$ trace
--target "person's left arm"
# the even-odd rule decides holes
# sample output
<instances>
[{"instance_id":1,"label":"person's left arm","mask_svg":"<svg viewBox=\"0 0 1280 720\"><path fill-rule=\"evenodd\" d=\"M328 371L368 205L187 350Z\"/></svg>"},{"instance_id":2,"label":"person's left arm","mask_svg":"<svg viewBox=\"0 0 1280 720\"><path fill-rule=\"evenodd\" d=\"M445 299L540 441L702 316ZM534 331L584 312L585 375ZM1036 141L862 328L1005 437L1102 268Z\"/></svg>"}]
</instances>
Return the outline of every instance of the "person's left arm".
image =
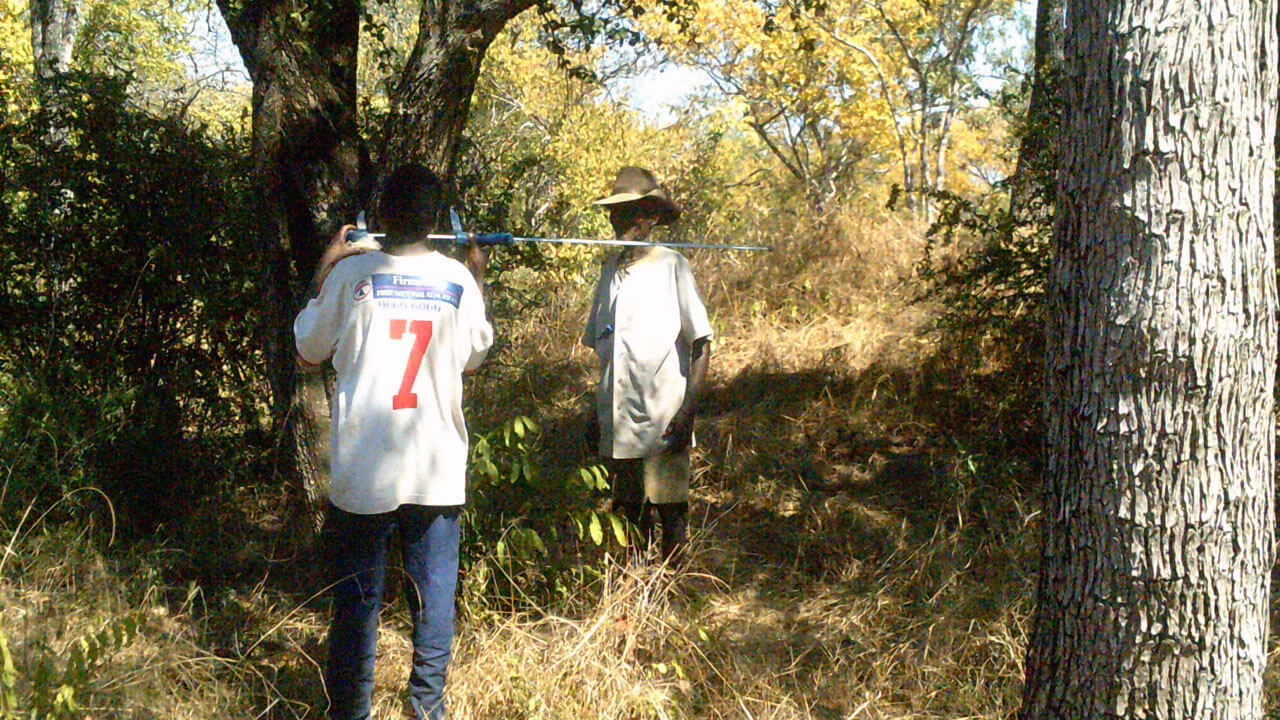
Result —
<instances>
[{"instance_id":1,"label":"person's left arm","mask_svg":"<svg viewBox=\"0 0 1280 720\"><path fill-rule=\"evenodd\" d=\"M484 360L493 343L494 335L493 328L487 317L484 299L484 272L488 257L486 251L473 242L464 263L472 276L475 293L464 291L459 311L464 318L465 336L458 339L464 343L464 373L475 372Z\"/></svg>"},{"instance_id":2,"label":"person's left arm","mask_svg":"<svg viewBox=\"0 0 1280 720\"><path fill-rule=\"evenodd\" d=\"M694 419L697 412L698 398L705 381L710 359L710 337L702 337L695 340L691 346L689 371L684 398L675 415L669 423L664 436L667 440L669 449L673 451L681 450L691 445Z\"/></svg>"},{"instance_id":3,"label":"person's left arm","mask_svg":"<svg viewBox=\"0 0 1280 720\"><path fill-rule=\"evenodd\" d=\"M698 398L704 385L709 366L713 333L704 304L699 294L688 261L681 258L676 270L676 286L681 322L681 338L689 343L690 351L689 371L684 397L680 406L664 434L670 449L679 451L691 445L694 419L698 409Z\"/></svg>"}]
</instances>

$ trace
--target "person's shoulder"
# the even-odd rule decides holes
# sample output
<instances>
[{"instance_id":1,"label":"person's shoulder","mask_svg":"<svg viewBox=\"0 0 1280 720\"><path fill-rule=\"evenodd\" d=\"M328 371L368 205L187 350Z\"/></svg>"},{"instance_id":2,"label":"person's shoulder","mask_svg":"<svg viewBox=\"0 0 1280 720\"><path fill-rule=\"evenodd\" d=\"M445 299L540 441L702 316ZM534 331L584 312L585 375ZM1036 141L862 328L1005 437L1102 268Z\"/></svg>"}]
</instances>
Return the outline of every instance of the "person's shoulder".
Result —
<instances>
[{"instance_id":1,"label":"person's shoulder","mask_svg":"<svg viewBox=\"0 0 1280 720\"><path fill-rule=\"evenodd\" d=\"M391 256L381 250L369 250L364 252L348 256L339 262L345 262L350 263L351 267L362 267L384 265L388 262Z\"/></svg>"},{"instance_id":2,"label":"person's shoulder","mask_svg":"<svg viewBox=\"0 0 1280 720\"><path fill-rule=\"evenodd\" d=\"M368 272L370 268L376 267L380 262L379 256L386 257L380 251L370 251L347 256L338 261L334 266L331 275L344 279L356 278Z\"/></svg>"},{"instance_id":3,"label":"person's shoulder","mask_svg":"<svg viewBox=\"0 0 1280 720\"><path fill-rule=\"evenodd\" d=\"M470 276L470 272L463 263L437 250L421 254L390 256L395 258L395 265L403 272L427 273L452 279L454 276L463 275Z\"/></svg>"},{"instance_id":4,"label":"person's shoulder","mask_svg":"<svg viewBox=\"0 0 1280 720\"><path fill-rule=\"evenodd\" d=\"M655 249L658 260L672 266L678 270L687 271L691 266L687 258L677 250L666 246L658 245Z\"/></svg>"},{"instance_id":5,"label":"person's shoulder","mask_svg":"<svg viewBox=\"0 0 1280 720\"><path fill-rule=\"evenodd\" d=\"M459 286L465 290L470 289L479 292L479 286L474 276L465 264L459 260L443 253L436 251L422 257L424 263L431 268L431 274L445 281Z\"/></svg>"},{"instance_id":6,"label":"person's shoulder","mask_svg":"<svg viewBox=\"0 0 1280 720\"><path fill-rule=\"evenodd\" d=\"M445 273L452 278L462 278L474 282L474 277L466 265L461 261L453 257L437 251L425 256L428 261L434 264L441 272Z\"/></svg>"}]
</instances>

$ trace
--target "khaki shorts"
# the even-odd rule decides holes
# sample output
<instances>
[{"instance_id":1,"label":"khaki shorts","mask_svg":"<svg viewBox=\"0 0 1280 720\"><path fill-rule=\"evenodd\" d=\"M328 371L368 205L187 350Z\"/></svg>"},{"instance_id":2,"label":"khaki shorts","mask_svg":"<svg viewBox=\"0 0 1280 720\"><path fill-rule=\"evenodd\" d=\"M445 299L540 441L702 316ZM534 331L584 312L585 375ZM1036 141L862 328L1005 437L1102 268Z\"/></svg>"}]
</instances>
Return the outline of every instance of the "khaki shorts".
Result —
<instances>
[{"instance_id":1,"label":"khaki shorts","mask_svg":"<svg viewBox=\"0 0 1280 720\"><path fill-rule=\"evenodd\" d=\"M650 503L659 504L685 502L689 501L690 469L690 450L686 448L676 453L660 452L654 455L643 458L643 480L645 497Z\"/></svg>"}]
</instances>

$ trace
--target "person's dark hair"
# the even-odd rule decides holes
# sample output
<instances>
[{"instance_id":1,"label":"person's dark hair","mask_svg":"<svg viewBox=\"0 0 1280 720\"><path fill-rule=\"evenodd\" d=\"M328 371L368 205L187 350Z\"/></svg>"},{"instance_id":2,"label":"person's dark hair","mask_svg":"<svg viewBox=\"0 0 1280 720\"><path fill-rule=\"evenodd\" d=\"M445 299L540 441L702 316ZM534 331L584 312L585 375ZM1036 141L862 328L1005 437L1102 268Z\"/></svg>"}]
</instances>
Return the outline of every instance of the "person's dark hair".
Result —
<instances>
[{"instance_id":1,"label":"person's dark hair","mask_svg":"<svg viewBox=\"0 0 1280 720\"><path fill-rule=\"evenodd\" d=\"M419 164L408 164L397 167L384 181L379 206L379 218L387 234L386 239L392 243L404 243L418 241L422 235L437 231L447 208L447 194L445 186L431 170Z\"/></svg>"}]
</instances>

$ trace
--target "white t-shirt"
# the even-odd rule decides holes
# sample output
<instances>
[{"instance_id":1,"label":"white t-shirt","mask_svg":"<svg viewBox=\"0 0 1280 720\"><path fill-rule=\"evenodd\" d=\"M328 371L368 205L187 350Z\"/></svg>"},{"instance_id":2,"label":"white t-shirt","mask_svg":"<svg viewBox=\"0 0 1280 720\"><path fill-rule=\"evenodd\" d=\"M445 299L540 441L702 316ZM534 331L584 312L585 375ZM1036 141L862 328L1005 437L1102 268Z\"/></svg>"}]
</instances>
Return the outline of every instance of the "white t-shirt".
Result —
<instances>
[{"instance_id":1,"label":"white t-shirt","mask_svg":"<svg viewBox=\"0 0 1280 720\"><path fill-rule=\"evenodd\" d=\"M616 254L603 264L582 342L596 351L602 369L596 396L596 412L601 431L599 453L612 458L637 458L651 455L662 449L661 437L683 401L689 372L690 352L694 340L712 337L713 333L687 259L677 252L658 246L631 266L618 270Z\"/></svg>"},{"instance_id":2,"label":"white t-shirt","mask_svg":"<svg viewBox=\"0 0 1280 720\"><path fill-rule=\"evenodd\" d=\"M293 326L299 355L315 364L331 358L338 377L332 404L332 432L330 500L339 508L357 514L387 513L403 504L436 506L464 504L468 438L462 410L462 372L479 367L494 337L476 280L462 264L437 252L400 257L375 251L343 259L331 270L319 294L298 315Z\"/></svg>"}]
</instances>

